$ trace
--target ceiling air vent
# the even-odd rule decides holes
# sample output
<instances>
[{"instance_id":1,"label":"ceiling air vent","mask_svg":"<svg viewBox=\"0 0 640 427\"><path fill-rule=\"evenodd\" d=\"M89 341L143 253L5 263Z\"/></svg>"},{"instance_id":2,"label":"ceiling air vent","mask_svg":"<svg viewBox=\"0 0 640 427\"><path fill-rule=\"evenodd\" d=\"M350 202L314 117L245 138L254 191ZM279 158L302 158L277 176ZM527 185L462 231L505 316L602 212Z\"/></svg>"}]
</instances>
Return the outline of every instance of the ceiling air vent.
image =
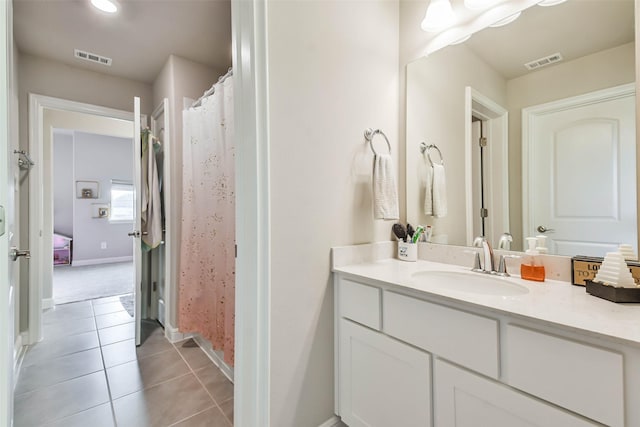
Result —
<instances>
[{"instance_id":1,"label":"ceiling air vent","mask_svg":"<svg viewBox=\"0 0 640 427\"><path fill-rule=\"evenodd\" d=\"M96 63L107 66L112 66L112 59L92 53L91 53L77 49L74 50L75 57L81 59Z\"/></svg>"},{"instance_id":2,"label":"ceiling air vent","mask_svg":"<svg viewBox=\"0 0 640 427\"><path fill-rule=\"evenodd\" d=\"M541 58L534 60L523 65L529 70L533 70L561 61L563 58L560 53L554 53L554 54Z\"/></svg>"}]
</instances>

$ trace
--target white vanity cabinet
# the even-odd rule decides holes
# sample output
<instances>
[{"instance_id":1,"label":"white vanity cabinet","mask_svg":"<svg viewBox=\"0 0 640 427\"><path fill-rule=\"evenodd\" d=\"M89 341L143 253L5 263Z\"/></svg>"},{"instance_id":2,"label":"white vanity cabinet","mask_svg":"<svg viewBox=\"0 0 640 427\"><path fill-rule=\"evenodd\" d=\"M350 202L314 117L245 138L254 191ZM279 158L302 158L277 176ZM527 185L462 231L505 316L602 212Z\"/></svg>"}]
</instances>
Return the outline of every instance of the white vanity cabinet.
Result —
<instances>
[{"instance_id":1,"label":"white vanity cabinet","mask_svg":"<svg viewBox=\"0 0 640 427\"><path fill-rule=\"evenodd\" d=\"M438 427L532 427L578 427L604 425L615 427L640 427L640 345L611 340L596 334L582 333L472 304L421 292L390 283L335 273L336 412L349 427L404 427L415 426Z\"/></svg>"}]
</instances>

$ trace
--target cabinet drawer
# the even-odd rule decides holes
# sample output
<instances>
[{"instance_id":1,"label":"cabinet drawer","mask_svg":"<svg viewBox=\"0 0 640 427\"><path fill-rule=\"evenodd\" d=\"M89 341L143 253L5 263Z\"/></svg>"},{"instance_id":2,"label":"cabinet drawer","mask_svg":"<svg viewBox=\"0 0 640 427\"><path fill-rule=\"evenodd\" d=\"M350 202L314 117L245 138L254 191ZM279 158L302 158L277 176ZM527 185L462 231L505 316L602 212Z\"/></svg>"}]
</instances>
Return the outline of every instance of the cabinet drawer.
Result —
<instances>
[{"instance_id":1,"label":"cabinet drawer","mask_svg":"<svg viewBox=\"0 0 640 427\"><path fill-rule=\"evenodd\" d=\"M346 279L341 279L339 286L340 316L354 321L377 330L381 330L381 290L378 288L362 284Z\"/></svg>"},{"instance_id":2,"label":"cabinet drawer","mask_svg":"<svg viewBox=\"0 0 640 427\"><path fill-rule=\"evenodd\" d=\"M624 417L623 358L621 354L508 324L505 351L505 370L506 382L510 385L592 419L613 427L624 427Z\"/></svg>"},{"instance_id":3,"label":"cabinet drawer","mask_svg":"<svg viewBox=\"0 0 640 427\"><path fill-rule=\"evenodd\" d=\"M498 378L499 370L498 321L491 319L390 292L385 292L383 309L384 315L384 332L397 338L493 378Z\"/></svg>"}]
</instances>

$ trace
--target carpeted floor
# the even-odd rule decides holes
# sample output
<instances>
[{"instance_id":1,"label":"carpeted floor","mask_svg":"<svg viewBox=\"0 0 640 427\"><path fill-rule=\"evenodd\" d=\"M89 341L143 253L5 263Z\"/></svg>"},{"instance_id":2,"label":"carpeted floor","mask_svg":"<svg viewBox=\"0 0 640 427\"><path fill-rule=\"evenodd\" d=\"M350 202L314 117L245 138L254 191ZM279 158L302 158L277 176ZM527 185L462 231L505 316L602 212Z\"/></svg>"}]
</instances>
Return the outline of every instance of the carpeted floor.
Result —
<instances>
[{"instance_id":1,"label":"carpeted floor","mask_svg":"<svg viewBox=\"0 0 640 427\"><path fill-rule=\"evenodd\" d=\"M53 297L56 304L61 304L110 296L128 294L133 292L133 263L129 262L76 267L68 266L60 266L54 267L53 280Z\"/></svg>"}]
</instances>

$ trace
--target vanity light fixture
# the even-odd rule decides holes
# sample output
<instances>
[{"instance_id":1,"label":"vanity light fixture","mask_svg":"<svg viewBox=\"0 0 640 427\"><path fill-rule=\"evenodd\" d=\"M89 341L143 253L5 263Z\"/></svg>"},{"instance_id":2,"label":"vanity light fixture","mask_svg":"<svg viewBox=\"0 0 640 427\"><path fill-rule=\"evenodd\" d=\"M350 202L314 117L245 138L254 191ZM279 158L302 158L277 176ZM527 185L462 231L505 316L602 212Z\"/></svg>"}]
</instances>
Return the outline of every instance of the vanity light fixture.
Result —
<instances>
[{"instance_id":1,"label":"vanity light fixture","mask_svg":"<svg viewBox=\"0 0 640 427\"><path fill-rule=\"evenodd\" d=\"M426 32L437 32L447 27L453 23L454 19L454 15L451 4L449 0L431 0L428 7L424 18L421 24L422 30Z\"/></svg>"},{"instance_id":2,"label":"vanity light fixture","mask_svg":"<svg viewBox=\"0 0 640 427\"><path fill-rule=\"evenodd\" d=\"M104 12L112 14L117 12L118 8L117 3L111 0L91 0L91 4L96 8Z\"/></svg>"},{"instance_id":3,"label":"vanity light fixture","mask_svg":"<svg viewBox=\"0 0 640 427\"><path fill-rule=\"evenodd\" d=\"M489 26L495 28L504 26L514 21L520 16L522 12L521 11L514 14L496 22Z\"/></svg>"},{"instance_id":4,"label":"vanity light fixture","mask_svg":"<svg viewBox=\"0 0 640 427\"><path fill-rule=\"evenodd\" d=\"M550 6L554 6L565 2L567 0L544 0L537 4L540 6L546 7Z\"/></svg>"},{"instance_id":5,"label":"vanity light fixture","mask_svg":"<svg viewBox=\"0 0 640 427\"><path fill-rule=\"evenodd\" d=\"M464 0L464 5L467 9L474 10L481 10L486 9L492 6L497 3L498 0Z\"/></svg>"}]
</instances>

